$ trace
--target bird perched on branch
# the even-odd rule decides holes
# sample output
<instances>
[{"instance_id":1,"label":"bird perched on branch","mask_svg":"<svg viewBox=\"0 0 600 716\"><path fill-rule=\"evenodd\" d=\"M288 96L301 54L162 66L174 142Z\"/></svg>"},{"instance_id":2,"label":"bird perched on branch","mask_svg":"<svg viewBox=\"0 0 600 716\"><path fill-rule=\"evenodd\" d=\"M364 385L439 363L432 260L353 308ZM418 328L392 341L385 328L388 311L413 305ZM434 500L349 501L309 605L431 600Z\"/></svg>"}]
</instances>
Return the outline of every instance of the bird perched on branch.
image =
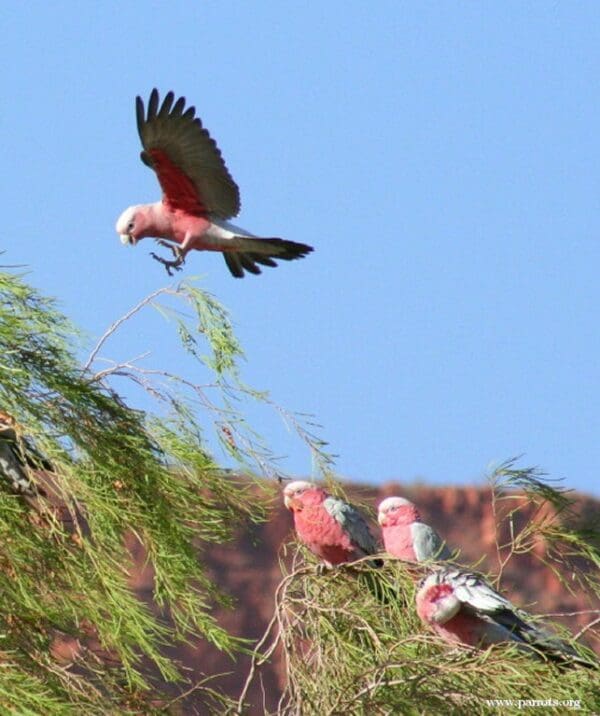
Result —
<instances>
[{"instance_id":1,"label":"bird perched on branch","mask_svg":"<svg viewBox=\"0 0 600 716\"><path fill-rule=\"evenodd\" d=\"M376 553L379 547L364 518L355 507L341 499L328 494L323 488L306 481L295 481L288 484L283 491L285 506L293 512L295 530L300 540L329 567L347 562L351 562ZM374 560L372 566L380 566L381 560Z\"/></svg>"},{"instance_id":2,"label":"bird perched on branch","mask_svg":"<svg viewBox=\"0 0 600 716\"><path fill-rule=\"evenodd\" d=\"M123 243L133 245L145 237L153 237L173 252L174 260L168 260L152 254L171 273L172 269L179 270L191 250L221 251L233 277L242 278L245 272L261 274L261 266L277 267L276 260L292 260L304 257L313 250L311 246L279 238L259 238L227 221L239 213L240 207L239 189L229 172L216 144L195 114L195 107L185 107L186 101L183 96L175 100L174 92L168 92L159 107L159 92L153 88L146 111L141 97L136 98L137 126L143 148L140 159L155 172L163 192L162 202L131 206L122 213L117 222L116 229Z\"/></svg>"},{"instance_id":3,"label":"bird perched on branch","mask_svg":"<svg viewBox=\"0 0 600 716\"><path fill-rule=\"evenodd\" d=\"M52 466L33 446L30 441L17 433L15 419L7 413L0 411L0 473L10 484L11 489L15 492L30 497L46 494L44 490L37 485L31 475L30 470L52 470Z\"/></svg>"},{"instance_id":4,"label":"bird perched on branch","mask_svg":"<svg viewBox=\"0 0 600 716\"><path fill-rule=\"evenodd\" d=\"M579 656L573 648L555 635L530 622L531 617L515 607L512 603L493 588L481 575L457 568L444 566L435 570L422 581L416 595L416 608L420 619L431 627L445 642L483 648L501 642L514 642L521 648L553 661L571 664L577 663L588 667L597 665Z\"/></svg>"},{"instance_id":5,"label":"bird perched on branch","mask_svg":"<svg viewBox=\"0 0 600 716\"><path fill-rule=\"evenodd\" d=\"M429 560L448 560L451 556L450 551L444 542L433 528L422 522L419 512L414 504L405 498L395 496L384 499L378 506L378 522L382 529L382 534L385 548L388 553L402 560L418 562Z\"/></svg>"}]
</instances>

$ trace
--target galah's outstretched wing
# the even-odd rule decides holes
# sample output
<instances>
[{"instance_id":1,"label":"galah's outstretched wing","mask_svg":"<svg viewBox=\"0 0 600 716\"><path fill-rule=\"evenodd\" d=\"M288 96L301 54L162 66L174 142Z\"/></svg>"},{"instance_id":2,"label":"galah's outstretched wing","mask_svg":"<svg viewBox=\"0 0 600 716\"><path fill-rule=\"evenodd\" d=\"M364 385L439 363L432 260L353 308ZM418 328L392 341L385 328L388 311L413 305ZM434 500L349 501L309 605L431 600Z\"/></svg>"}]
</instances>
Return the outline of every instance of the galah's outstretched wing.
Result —
<instances>
[{"instance_id":1,"label":"galah's outstretched wing","mask_svg":"<svg viewBox=\"0 0 600 716\"><path fill-rule=\"evenodd\" d=\"M180 209L196 216L211 214L222 219L228 219L237 215L240 209L239 189L230 174L216 144L195 114L195 107L185 108L185 97L180 97L176 102L173 92L168 92L160 108L158 90L152 89L146 113L143 101L140 97L136 97L136 113L138 130L143 147L141 160L155 171L163 191L163 200L171 209Z\"/></svg>"},{"instance_id":2,"label":"galah's outstretched wing","mask_svg":"<svg viewBox=\"0 0 600 716\"><path fill-rule=\"evenodd\" d=\"M411 529L413 544L413 548L417 561L421 562L429 559L442 560L448 560L452 557L450 551L445 543L433 528L428 525L421 522L415 522L411 525Z\"/></svg>"},{"instance_id":3,"label":"galah's outstretched wing","mask_svg":"<svg viewBox=\"0 0 600 716\"><path fill-rule=\"evenodd\" d=\"M348 503L334 496L329 496L324 500L323 505L326 510L342 527L349 536L359 555L366 556L376 553L379 550L377 544L366 522L358 510Z\"/></svg>"}]
</instances>

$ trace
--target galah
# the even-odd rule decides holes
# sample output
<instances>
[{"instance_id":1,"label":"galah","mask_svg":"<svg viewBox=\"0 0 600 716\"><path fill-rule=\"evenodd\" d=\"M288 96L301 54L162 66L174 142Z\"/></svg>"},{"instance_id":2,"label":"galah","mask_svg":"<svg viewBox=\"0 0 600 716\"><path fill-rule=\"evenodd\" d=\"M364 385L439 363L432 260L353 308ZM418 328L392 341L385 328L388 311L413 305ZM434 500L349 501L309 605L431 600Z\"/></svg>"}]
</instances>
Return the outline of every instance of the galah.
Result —
<instances>
[{"instance_id":1,"label":"galah","mask_svg":"<svg viewBox=\"0 0 600 716\"><path fill-rule=\"evenodd\" d=\"M365 520L357 509L340 498L330 495L321 487L306 481L293 481L286 486L283 492L285 506L293 512L295 530L300 540L329 567L340 564L354 561L377 552L379 547ZM380 566L381 560L373 560L370 564Z\"/></svg>"},{"instance_id":2,"label":"galah","mask_svg":"<svg viewBox=\"0 0 600 716\"><path fill-rule=\"evenodd\" d=\"M135 245L144 237L153 237L174 253L174 260L167 260L152 253L154 258L162 263L170 275L172 269L180 270L190 250L222 251L227 266L234 277L242 279L245 270L256 275L261 273L260 266L277 266L276 260L291 260L304 257L313 250L311 246L279 238L259 238L227 221L240 212L239 189L229 172L216 144L195 114L195 107L185 108L186 101L183 96L176 100L173 92L167 93L160 108L158 91L153 88L146 111L141 97L136 98L137 126L143 149L141 160L155 171L163 193L162 201L131 206L122 213L116 223L116 230L124 244Z\"/></svg>"},{"instance_id":3,"label":"galah","mask_svg":"<svg viewBox=\"0 0 600 716\"><path fill-rule=\"evenodd\" d=\"M575 650L555 635L532 623L530 615L516 608L512 603L493 588L481 575L457 568L444 566L436 569L422 581L416 595L416 609L421 620L432 628L446 642L482 648L501 642L515 642L520 648L554 661L571 663L576 662L586 666L596 666L579 656Z\"/></svg>"},{"instance_id":4,"label":"galah","mask_svg":"<svg viewBox=\"0 0 600 716\"><path fill-rule=\"evenodd\" d=\"M448 560L451 556L450 551L438 534L433 528L422 522L419 512L414 504L405 498L393 496L385 499L378 505L378 522L382 529L383 540L386 551L393 556L402 560L417 562L428 560Z\"/></svg>"},{"instance_id":5,"label":"galah","mask_svg":"<svg viewBox=\"0 0 600 716\"><path fill-rule=\"evenodd\" d=\"M37 486L30 473L30 469L51 469L51 466L26 439L18 435L15 426L15 421L11 416L0 410L0 474L9 483L12 490L17 493L29 497L34 497L38 495L45 495L44 490Z\"/></svg>"}]
</instances>

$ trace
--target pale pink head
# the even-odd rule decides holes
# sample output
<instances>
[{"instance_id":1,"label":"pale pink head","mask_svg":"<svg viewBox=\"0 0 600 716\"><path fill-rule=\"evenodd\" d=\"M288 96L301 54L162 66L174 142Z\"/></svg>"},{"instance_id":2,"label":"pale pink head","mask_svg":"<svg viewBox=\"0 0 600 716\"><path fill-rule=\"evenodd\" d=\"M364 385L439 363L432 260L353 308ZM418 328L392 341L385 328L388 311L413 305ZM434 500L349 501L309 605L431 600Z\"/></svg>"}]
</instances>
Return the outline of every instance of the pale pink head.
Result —
<instances>
[{"instance_id":1,"label":"pale pink head","mask_svg":"<svg viewBox=\"0 0 600 716\"><path fill-rule=\"evenodd\" d=\"M130 245L134 246L140 239L153 235L152 214L152 205L135 205L126 209L119 217L116 223L116 230L120 237L121 241L124 245Z\"/></svg>"},{"instance_id":2,"label":"pale pink head","mask_svg":"<svg viewBox=\"0 0 600 716\"><path fill-rule=\"evenodd\" d=\"M425 580L417 593L416 598L417 612L420 618L427 623L444 624L458 613L462 604L455 594L452 586L444 582L440 583L436 574L431 574Z\"/></svg>"},{"instance_id":3,"label":"pale pink head","mask_svg":"<svg viewBox=\"0 0 600 716\"><path fill-rule=\"evenodd\" d=\"M320 487L307 481L298 480L287 484L283 492L285 506L292 511L300 510L305 506L312 506L321 504L327 497L327 493Z\"/></svg>"},{"instance_id":4,"label":"pale pink head","mask_svg":"<svg viewBox=\"0 0 600 716\"><path fill-rule=\"evenodd\" d=\"M401 526L405 526L421 521L420 515L415 505L408 500L402 497L393 496L385 499L378 505L378 522L382 527Z\"/></svg>"}]
</instances>

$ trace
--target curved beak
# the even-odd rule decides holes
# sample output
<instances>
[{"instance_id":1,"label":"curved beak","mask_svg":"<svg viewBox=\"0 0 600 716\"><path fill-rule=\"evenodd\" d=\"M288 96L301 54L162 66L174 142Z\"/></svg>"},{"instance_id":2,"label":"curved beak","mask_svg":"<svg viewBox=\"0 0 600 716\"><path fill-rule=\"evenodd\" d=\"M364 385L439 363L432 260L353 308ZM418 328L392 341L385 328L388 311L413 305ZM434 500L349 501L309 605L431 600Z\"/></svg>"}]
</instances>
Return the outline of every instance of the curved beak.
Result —
<instances>
[{"instance_id":1,"label":"curved beak","mask_svg":"<svg viewBox=\"0 0 600 716\"><path fill-rule=\"evenodd\" d=\"M293 511L296 510L301 509L301 502L298 500L288 495L284 495L284 504L286 508Z\"/></svg>"},{"instance_id":2,"label":"curved beak","mask_svg":"<svg viewBox=\"0 0 600 716\"><path fill-rule=\"evenodd\" d=\"M379 513L378 511L377 520L379 525L382 526L383 526L386 518L386 514L385 513L380 511Z\"/></svg>"},{"instance_id":3,"label":"curved beak","mask_svg":"<svg viewBox=\"0 0 600 716\"><path fill-rule=\"evenodd\" d=\"M135 246L135 240L133 236L129 234L121 234L120 236L120 240L123 245L130 245Z\"/></svg>"}]
</instances>

